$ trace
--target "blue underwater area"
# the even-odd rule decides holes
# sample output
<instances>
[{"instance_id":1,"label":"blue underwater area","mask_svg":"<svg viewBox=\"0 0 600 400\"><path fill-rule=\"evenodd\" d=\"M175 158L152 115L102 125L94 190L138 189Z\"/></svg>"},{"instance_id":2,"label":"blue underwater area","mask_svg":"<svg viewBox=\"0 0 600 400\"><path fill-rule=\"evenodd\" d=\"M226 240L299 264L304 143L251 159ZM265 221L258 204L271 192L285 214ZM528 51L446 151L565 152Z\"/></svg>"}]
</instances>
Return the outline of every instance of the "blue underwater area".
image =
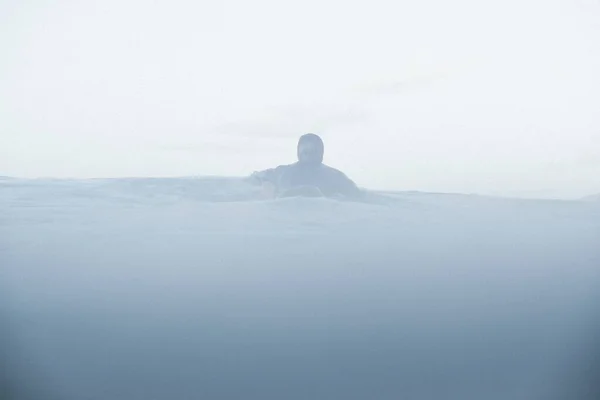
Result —
<instances>
[{"instance_id":1,"label":"blue underwater area","mask_svg":"<svg viewBox=\"0 0 600 400\"><path fill-rule=\"evenodd\" d=\"M449 194L369 192L364 202L352 202L323 198L262 199L257 188L241 178L187 178L84 180L0 180L0 386L0 397L8 399L430 399L594 399L598 393L599 316L600 203L593 201L525 200Z\"/></svg>"}]
</instances>

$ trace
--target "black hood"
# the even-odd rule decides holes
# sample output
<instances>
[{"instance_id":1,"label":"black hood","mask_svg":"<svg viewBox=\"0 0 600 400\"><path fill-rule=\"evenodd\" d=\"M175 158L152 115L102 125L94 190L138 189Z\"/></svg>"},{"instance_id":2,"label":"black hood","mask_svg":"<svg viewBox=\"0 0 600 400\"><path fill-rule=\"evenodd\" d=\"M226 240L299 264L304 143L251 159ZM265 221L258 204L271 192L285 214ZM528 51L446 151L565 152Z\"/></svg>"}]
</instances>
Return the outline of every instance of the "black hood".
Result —
<instances>
[{"instance_id":1,"label":"black hood","mask_svg":"<svg viewBox=\"0 0 600 400\"><path fill-rule=\"evenodd\" d=\"M302 163L300 151L301 145L305 143L310 143L315 146L315 159L310 161L311 164L320 164L323 162L324 150L324 144L322 140L318 135L312 133L303 134L299 139L297 147L297 154L299 162Z\"/></svg>"}]
</instances>

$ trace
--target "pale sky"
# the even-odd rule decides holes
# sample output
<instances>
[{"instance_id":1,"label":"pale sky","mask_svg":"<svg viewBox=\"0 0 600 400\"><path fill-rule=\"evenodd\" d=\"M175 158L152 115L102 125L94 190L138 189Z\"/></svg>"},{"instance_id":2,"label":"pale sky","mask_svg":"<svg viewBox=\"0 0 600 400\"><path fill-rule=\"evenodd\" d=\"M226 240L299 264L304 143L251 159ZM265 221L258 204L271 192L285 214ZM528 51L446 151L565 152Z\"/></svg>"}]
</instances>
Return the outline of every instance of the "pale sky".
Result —
<instances>
[{"instance_id":1,"label":"pale sky","mask_svg":"<svg viewBox=\"0 0 600 400\"><path fill-rule=\"evenodd\" d=\"M95 177L216 175L239 176L280 164L294 162L297 136L310 131L322 135L326 147L325 162L345 172L361 186L376 189L479 193L515 196L572 198L600 192L600 2L594 0L414 1L378 1L306 0L298 2L268 0L172 1L14 1L0 0L0 175L20 177Z\"/></svg>"}]
</instances>

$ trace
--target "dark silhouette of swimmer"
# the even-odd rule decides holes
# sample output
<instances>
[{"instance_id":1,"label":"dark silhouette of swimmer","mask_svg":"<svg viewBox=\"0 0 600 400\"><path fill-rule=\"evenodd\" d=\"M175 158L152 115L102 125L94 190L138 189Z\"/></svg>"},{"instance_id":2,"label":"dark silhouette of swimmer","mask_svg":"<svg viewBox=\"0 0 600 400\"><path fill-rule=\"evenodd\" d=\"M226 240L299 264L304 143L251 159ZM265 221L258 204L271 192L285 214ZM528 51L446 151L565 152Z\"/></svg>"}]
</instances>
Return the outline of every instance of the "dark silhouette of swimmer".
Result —
<instances>
[{"instance_id":1,"label":"dark silhouette of swimmer","mask_svg":"<svg viewBox=\"0 0 600 400\"><path fill-rule=\"evenodd\" d=\"M363 193L352 180L339 170L323 164L324 146L322 139L317 134L310 133L300 136L297 147L298 162L253 173L250 177L256 182L273 185L277 196L285 196L289 194L302 193L312 195L320 195L330 197L342 197L354 199L361 197Z\"/></svg>"}]
</instances>

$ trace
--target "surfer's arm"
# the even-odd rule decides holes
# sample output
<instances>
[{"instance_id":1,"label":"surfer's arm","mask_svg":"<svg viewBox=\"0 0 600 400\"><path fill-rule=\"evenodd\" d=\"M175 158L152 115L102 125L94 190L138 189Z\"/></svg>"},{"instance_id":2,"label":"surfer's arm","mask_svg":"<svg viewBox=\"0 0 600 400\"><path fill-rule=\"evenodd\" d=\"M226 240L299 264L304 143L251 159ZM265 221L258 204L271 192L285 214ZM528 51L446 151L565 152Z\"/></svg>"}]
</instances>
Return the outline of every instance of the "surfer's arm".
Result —
<instances>
[{"instance_id":1,"label":"surfer's arm","mask_svg":"<svg viewBox=\"0 0 600 400\"><path fill-rule=\"evenodd\" d=\"M336 178L337 184L337 193L347 198L354 199L359 199L364 196L364 192L349 178L345 174L340 171L339 170Z\"/></svg>"},{"instance_id":2,"label":"surfer's arm","mask_svg":"<svg viewBox=\"0 0 600 400\"><path fill-rule=\"evenodd\" d=\"M256 171L251 174L250 178L253 183L260 184L269 183L275 185L284 171L286 166L282 165L280 166L260 171Z\"/></svg>"}]
</instances>

